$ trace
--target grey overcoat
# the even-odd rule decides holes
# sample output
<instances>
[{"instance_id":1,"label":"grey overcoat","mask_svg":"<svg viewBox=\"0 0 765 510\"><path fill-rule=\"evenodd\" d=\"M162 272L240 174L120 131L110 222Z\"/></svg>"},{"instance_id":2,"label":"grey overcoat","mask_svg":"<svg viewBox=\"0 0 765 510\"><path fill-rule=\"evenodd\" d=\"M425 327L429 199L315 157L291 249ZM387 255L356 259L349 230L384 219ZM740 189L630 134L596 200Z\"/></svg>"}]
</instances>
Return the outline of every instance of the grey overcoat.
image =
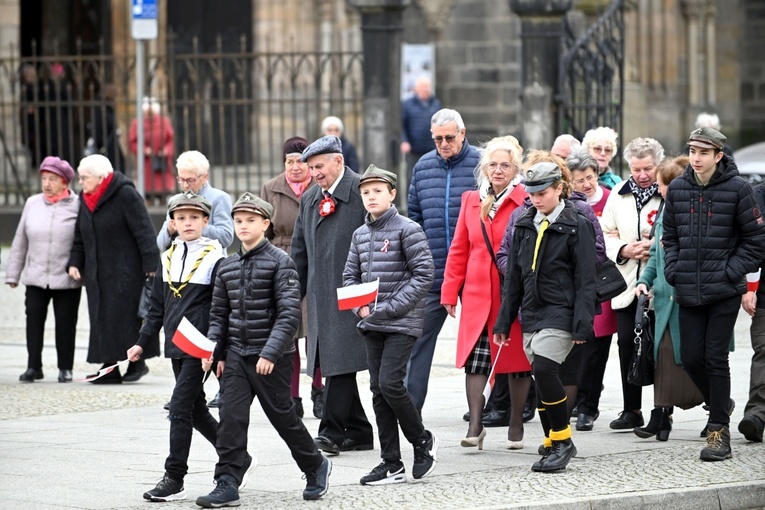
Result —
<instances>
[{"instance_id":1,"label":"grey overcoat","mask_svg":"<svg viewBox=\"0 0 765 510\"><path fill-rule=\"evenodd\" d=\"M365 343L355 330L359 319L352 311L338 311L336 289L343 286L343 271L354 231L364 223L365 212L359 190L359 175L347 168L332 196L335 202L335 211L326 217L320 217L318 209L319 203L323 198L323 190L318 186L312 187L302 195L291 246L291 255L296 265L300 281L301 295L306 297L308 309L308 327L307 372L311 376L317 367L321 367L323 377L328 377L357 372L367 369Z\"/></svg>"}]
</instances>

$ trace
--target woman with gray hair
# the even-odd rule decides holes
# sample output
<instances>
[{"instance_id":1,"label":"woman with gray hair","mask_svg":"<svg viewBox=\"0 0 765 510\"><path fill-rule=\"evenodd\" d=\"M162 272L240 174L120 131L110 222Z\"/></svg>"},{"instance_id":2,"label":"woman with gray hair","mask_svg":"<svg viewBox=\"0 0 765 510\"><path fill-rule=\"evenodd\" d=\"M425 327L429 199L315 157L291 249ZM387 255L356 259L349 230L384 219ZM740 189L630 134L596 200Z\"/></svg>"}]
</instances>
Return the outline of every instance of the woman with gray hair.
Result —
<instances>
[{"instance_id":1,"label":"woman with gray hair","mask_svg":"<svg viewBox=\"0 0 765 510\"><path fill-rule=\"evenodd\" d=\"M82 187L81 204L75 227L75 235L67 267L70 278L86 285L90 323L90 337L87 359L88 363L101 363L106 367L124 359L126 351L134 344L142 322L138 315L139 301L146 277L154 274L159 264L159 253L155 240L155 231L146 208L132 181L121 173L114 173L110 161L102 155L92 155L83 159L78 167L79 181ZM123 379L118 368L93 382L97 384L135 382L149 371L143 360L130 364ZM144 352L143 359L159 356L159 339L155 338Z\"/></svg>"},{"instance_id":2,"label":"woman with gray hair","mask_svg":"<svg viewBox=\"0 0 765 510\"><path fill-rule=\"evenodd\" d=\"M631 384L626 380L634 346L634 323L637 307L635 292L636 284L649 259L649 250L653 242L653 228L661 201L656 180L656 168L664 157L664 148L653 138L636 138L629 143L622 154L630 169L630 178L616 185L609 196L601 217L601 223L606 239L607 256L616 263L628 286L625 291L611 300L611 306L616 311L618 343L622 382L623 408L619 418L611 422L610 427L616 430L626 430L644 426L642 411L642 387Z\"/></svg>"},{"instance_id":3,"label":"woman with gray hair","mask_svg":"<svg viewBox=\"0 0 765 510\"><path fill-rule=\"evenodd\" d=\"M596 314L594 321L594 338L582 345L582 368L577 399L577 417L576 430L581 431L589 431L593 429L595 421L599 415L599 403L605 370L610 350L612 336L616 331L616 317L609 300L601 303L601 312ZM567 166L571 172L574 191L582 193L598 218L600 218L611 191L598 182L598 161L580 147L571 153L567 159Z\"/></svg>"},{"instance_id":4,"label":"woman with gray hair","mask_svg":"<svg viewBox=\"0 0 765 510\"><path fill-rule=\"evenodd\" d=\"M359 163L357 153L354 146L344 135L344 125L341 119L335 116L329 116L324 118L321 124L321 130L324 135L331 135L336 136L340 139L342 146L342 152L345 166L357 173L359 172Z\"/></svg>"},{"instance_id":5,"label":"woman with gray hair","mask_svg":"<svg viewBox=\"0 0 765 510\"><path fill-rule=\"evenodd\" d=\"M598 170L599 182L604 186L611 189L617 184L622 181L621 177L614 174L610 167L610 162L616 154L618 134L612 128L601 126L587 131L582 141L582 146L598 163Z\"/></svg>"}]
</instances>

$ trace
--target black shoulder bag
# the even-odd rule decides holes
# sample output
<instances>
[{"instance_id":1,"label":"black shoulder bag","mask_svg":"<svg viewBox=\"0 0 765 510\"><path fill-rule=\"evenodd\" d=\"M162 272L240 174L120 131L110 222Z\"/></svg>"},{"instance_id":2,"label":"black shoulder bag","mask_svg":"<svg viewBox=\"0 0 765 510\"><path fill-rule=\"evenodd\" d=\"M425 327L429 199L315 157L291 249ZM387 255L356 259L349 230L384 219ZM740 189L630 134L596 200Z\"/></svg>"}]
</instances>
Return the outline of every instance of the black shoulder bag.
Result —
<instances>
[{"instance_id":1,"label":"black shoulder bag","mask_svg":"<svg viewBox=\"0 0 765 510\"><path fill-rule=\"evenodd\" d=\"M500 285L500 289L504 289L504 275L499 269L496 257L485 227L485 225L482 219L480 219L481 228L484 239L488 250L493 262L494 266L498 273L499 277Z\"/></svg>"},{"instance_id":2,"label":"black shoulder bag","mask_svg":"<svg viewBox=\"0 0 765 510\"><path fill-rule=\"evenodd\" d=\"M655 366L654 353L654 329L653 322L649 314L649 308L648 295L641 293L638 299L634 333L635 333L634 345L634 349L630 366L627 376L627 380L631 384L639 386L647 386L653 384Z\"/></svg>"}]
</instances>

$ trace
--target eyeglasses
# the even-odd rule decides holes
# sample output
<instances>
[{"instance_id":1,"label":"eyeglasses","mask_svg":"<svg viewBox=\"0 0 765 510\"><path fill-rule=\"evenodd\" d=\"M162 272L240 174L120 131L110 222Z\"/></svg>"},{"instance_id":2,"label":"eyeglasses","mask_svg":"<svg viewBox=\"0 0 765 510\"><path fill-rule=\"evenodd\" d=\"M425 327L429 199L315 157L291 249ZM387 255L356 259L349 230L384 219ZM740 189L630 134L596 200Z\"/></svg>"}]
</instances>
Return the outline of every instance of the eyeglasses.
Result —
<instances>
[{"instance_id":1,"label":"eyeglasses","mask_svg":"<svg viewBox=\"0 0 765 510\"><path fill-rule=\"evenodd\" d=\"M576 185L582 185L586 182L585 181L591 184L596 182L597 181L597 177L596 176L591 174L591 175L586 176L585 178L573 180L573 184Z\"/></svg>"},{"instance_id":2,"label":"eyeglasses","mask_svg":"<svg viewBox=\"0 0 765 510\"><path fill-rule=\"evenodd\" d=\"M490 171L496 171L499 167L503 172L507 172L509 171L514 167L510 164L505 162L501 163L492 162L487 165Z\"/></svg>"},{"instance_id":3,"label":"eyeglasses","mask_svg":"<svg viewBox=\"0 0 765 510\"><path fill-rule=\"evenodd\" d=\"M604 153L608 155L613 153L613 149L610 147L595 146L591 149L596 153Z\"/></svg>"},{"instance_id":4,"label":"eyeglasses","mask_svg":"<svg viewBox=\"0 0 765 510\"><path fill-rule=\"evenodd\" d=\"M96 177L92 175L79 175L78 178L78 182L82 182L90 179L94 177Z\"/></svg>"},{"instance_id":5,"label":"eyeglasses","mask_svg":"<svg viewBox=\"0 0 765 510\"><path fill-rule=\"evenodd\" d=\"M450 143L454 142L459 135L461 133L457 133L453 135L439 136L432 136L432 140L437 144L440 145L444 140L448 143Z\"/></svg>"},{"instance_id":6,"label":"eyeglasses","mask_svg":"<svg viewBox=\"0 0 765 510\"><path fill-rule=\"evenodd\" d=\"M182 185L185 184L183 183L190 185L188 186L193 186L196 182L202 178L202 177L183 178L179 176L178 178L177 176L177 182Z\"/></svg>"}]
</instances>

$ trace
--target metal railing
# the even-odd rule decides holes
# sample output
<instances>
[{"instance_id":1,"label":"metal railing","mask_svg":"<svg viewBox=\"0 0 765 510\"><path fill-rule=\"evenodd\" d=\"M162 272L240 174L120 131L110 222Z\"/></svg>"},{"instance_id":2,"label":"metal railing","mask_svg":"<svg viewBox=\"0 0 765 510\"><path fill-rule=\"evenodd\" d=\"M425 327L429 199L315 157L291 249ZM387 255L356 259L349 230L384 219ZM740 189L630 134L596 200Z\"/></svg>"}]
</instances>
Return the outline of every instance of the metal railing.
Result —
<instances>
[{"instance_id":1,"label":"metal railing","mask_svg":"<svg viewBox=\"0 0 765 510\"><path fill-rule=\"evenodd\" d=\"M200 53L195 42L190 53L176 53L171 40L166 53L148 56L146 92L158 100L161 115L170 119L174 134L174 154L195 148L204 153L211 162L211 182L235 196L246 190L257 192L264 181L283 171L281 149L285 139L298 135L313 139L319 136L321 119L330 114L343 118L347 138L361 141L362 99L362 54L358 51L270 53L247 51L244 39L239 52L223 52L220 45L215 53ZM135 178L135 157L129 149L128 129L135 116L135 58L131 55L76 55L0 58L0 205L20 205L30 194L40 191L37 166L46 155L56 155L68 160L76 168L86 146L109 156L116 168L120 167L120 154L125 155L124 171Z\"/></svg>"},{"instance_id":2,"label":"metal railing","mask_svg":"<svg viewBox=\"0 0 765 510\"><path fill-rule=\"evenodd\" d=\"M564 18L558 94L558 133L569 133L581 140L587 130L600 126L609 126L621 135L623 130L624 80L624 0L614 0L594 24L578 38L575 31L568 18ZM621 158L614 158L613 164L621 165Z\"/></svg>"}]
</instances>

